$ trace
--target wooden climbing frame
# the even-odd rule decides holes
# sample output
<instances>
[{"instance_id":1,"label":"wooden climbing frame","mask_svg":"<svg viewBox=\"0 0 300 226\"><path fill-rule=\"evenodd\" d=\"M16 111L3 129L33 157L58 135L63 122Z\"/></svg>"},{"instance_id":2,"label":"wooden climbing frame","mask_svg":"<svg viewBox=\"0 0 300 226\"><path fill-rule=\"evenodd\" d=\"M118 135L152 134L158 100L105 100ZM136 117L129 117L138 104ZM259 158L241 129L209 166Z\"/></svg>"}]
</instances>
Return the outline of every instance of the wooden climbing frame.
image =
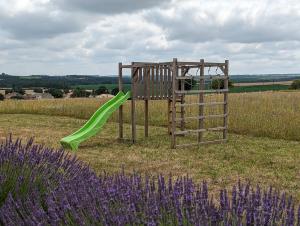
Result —
<instances>
[{"instance_id":1,"label":"wooden climbing frame","mask_svg":"<svg viewBox=\"0 0 300 226\"><path fill-rule=\"evenodd\" d=\"M211 143L223 142L227 140L228 122L228 87L229 75L228 71L229 63L227 59L224 63L218 63L206 62L202 59L197 62L181 62L174 58L172 62L153 63L151 62L133 62L129 65L124 65L119 62L119 90L123 92L123 85L122 81L123 69L127 68L131 70L131 108L132 142L136 142L136 101L143 100L145 105L144 112L144 135L148 138L149 101L154 100L168 100L168 132L171 137L171 148L175 148L181 146L195 145ZM197 134L196 142L190 142L182 144L177 144L177 136L188 136L190 134ZM219 139L209 140L205 140L204 132L222 132L222 137ZM119 110L119 138L123 140L123 107L121 106ZM206 120L211 119L218 119L222 118L222 125L211 127L205 125ZM197 115L193 116L186 116L186 107L197 106ZM211 113L206 109L213 106L222 106L222 113L215 114ZM218 95L223 95L222 101L210 101L208 97L215 94ZM186 128L186 122L192 120L197 120L197 127ZM190 85L190 89L186 89L186 82L195 82L196 86ZM211 68L215 68L220 73L209 74ZM191 102L186 102L186 96L199 96L196 98L190 98ZM217 87L208 84L216 81L221 84ZM192 74L191 71L197 69L197 74ZM208 69L208 74L205 73L206 69Z\"/></svg>"}]
</instances>

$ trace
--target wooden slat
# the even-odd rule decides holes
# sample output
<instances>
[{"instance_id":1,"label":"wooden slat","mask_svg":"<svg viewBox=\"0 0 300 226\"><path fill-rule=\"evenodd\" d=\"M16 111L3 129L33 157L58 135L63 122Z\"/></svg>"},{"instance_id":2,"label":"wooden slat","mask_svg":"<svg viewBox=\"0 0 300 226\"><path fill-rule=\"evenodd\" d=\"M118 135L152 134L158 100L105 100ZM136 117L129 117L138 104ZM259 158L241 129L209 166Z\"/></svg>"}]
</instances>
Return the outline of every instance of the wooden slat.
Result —
<instances>
[{"instance_id":1,"label":"wooden slat","mask_svg":"<svg viewBox=\"0 0 300 226\"><path fill-rule=\"evenodd\" d=\"M123 139L123 105L120 105L119 110L119 139ZM119 76L118 83L119 87L119 91L123 91L123 87L122 74L122 63L120 62L118 66L119 66L119 71L118 69Z\"/></svg>"},{"instance_id":2,"label":"wooden slat","mask_svg":"<svg viewBox=\"0 0 300 226\"><path fill-rule=\"evenodd\" d=\"M163 77L164 81L164 85L163 88L164 94L164 98L167 98L167 84L168 86L167 79L167 68L165 65L163 70L164 72L163 71L164 77L164 79Z\"/></svg>"},{"instance_id":3,"label":"wooden slat","mask_svg":"<svg viewBox=\"0 0 300 226\"><path fill-rule=\"evenodd\" d=\"M175 91L176 94L193 94L208 93L225 93L229 91L228 89L216 89L212 90L196 90L180 91Z\"/></svg>"},{"instance_id":4,"label":"wooden slat","mask_svg":"<svg viewBox=\"0 0 300 226\"><path fill-rule=\"evenodd\" d=\"M208 76L210 75L206 75L204 76L200 76L202 77L196 76L185 76L181 77L181 76L176 77L177 80L192 79L192 78L200 80L218 79L220 79L224 80L228 78L227 76L223 75L216 75Z\"/></svg>"},{"instance_id":5,"label":"wooden slat","mask_svg":"<svg viewBox=\"0 0 300 226\"><path fill-rule=\"evenodd\" d=\"M132 81L131 88L132 97L131 98L131 114L132 130L132 142L135 143L136 141L136 111L135 106L136 90L136 83L134 81ZM134 79L134 70L132 67L131 72L132 73L131 76L132 80L135 80Z\"/></svg>"},{"instance_id":6,"label":"wooden slat","mask_svg":"<svg viewBox=\"0 0 300 226\"><path fill-rule=\"evenodd\" d=\"M177 106L202 106L200 105L204 106L208 106L223 105L227 103L224 102L209 102L205 103L189 103L181 104L177 104Z\"/></svg>"},{"instance_id":7,"label":"wooden slat","mask_svg":"<svg viewBox=\"0 0 300 226\"><path fill-rule=\"evenodd\" d=\"M191 79L196 76L177 76L176 79L179 80Z\"/></svg>"},{"instance_id":8,"label":"wooden slat","mask_svg":"<svg viewBox=\"0 0 300 226\"><path fill-rule=\"evenodd\" d=\"M160 87L159 78L159 65L156 65L155 69L156 73L155 71L156 75L156 79L155 94L155 98L159 99L159 91Z\"/></svg>"},{"instance_id":9,"label":"wooden slat","mask_svg":"<svg viewBox=\"0 0 300 226\"><path fill-rule=\"evenodd\" d=\"M172 128L171 135L171 148L175 148L176 146L176 134L175 136L176 129L176 125L175 121L176 117L176 111L175 107L176 101L176 97L175 93L176 87L176 79L175 79L178 74L178 71L177 58L173 58L172 71L173 78L172 81L172 86L173 90L172 95L172 104L171 108L172 112L172 125L171 130Z\"/></svg>"},{"instance_id":10,"label":"wooden slat","mask_svg":"<svg viewBox=\"0 0 300 226\"><path fill-rule=\"evenodd\" d=\"M198 123L198 129L203 129L204 127L204 104L203 106L204 100L204 93L200 93L199 98L199 113L200 117ZM201 59L200 61L201 65L200 70L199 90L205 90L204 69L204 63L205 65L204 59ZM202 142L203 138L203 133L201 132L199 132L197 137L198 141L198 142Z\"/></svg>"},{"instance_id":11,"label":"wooden slat","mask_svg":"<svg viewBox=\"0 0 300 226\"><path fill-rule=\"evenodd\" d=\"M191 130L179 131L175 132L175 135L179 135L183 134L194 133L204 132L213 131L222 131L226 129L225 127L213 127L215 128L211 128L201 129Z\"/></svg>"},{"instance_id":12,"label":"wooden slat","mask_svg":"<svg viewBox=\"0 0 300 226\"><path fill-rule=\"evenodd\" d=\"M159 69L159 78L160 90L159 95L162 100L163 98L163 84L162 77L163 79L162 71L163 73L162 67L160 64Z\"/></svg>"},{"instance_id":13,"label":"wooden slat","mask_svg":"<svg viewBox=\"0 0 300 226\"><path fill-rule=\"evenodd\" d=\"M205 141L195 143L181 144L176 145L176 147L182 147L195 146L208 144L212 144L223 143L227 141L226 139L217 139L219 140Z\"/></svg>"},{"instance_id":14,"label":"wooden slat","mask_svg":"<svg viewBox=\"0 0 300 226\"><path fill-rule=\"evenodd\" d=\"M150 74L151 78L151 82L150 80L151 88L151 96L152 98L155 94L155 84L154 86L155 82L155 73L154 75L155 72L154 67L155 66L151 67L151 76Z\"/></svg>"},{"instance_id":15,"label":"wooden slat","mask_svg":"<svg viewBox=\"0 0 300 226\"><path fill-rule=\"evenodd\" d=\"M150 88L150 69L149 67L145 67L144 70L144 74L145 90L146 94L145 95L145 99L144 120L145 120L144 125L144 133L145 137L148 137L148 128L149 110L149 106Z\"/></svg>"},{"instance_id":16,"label":"wooden slat","mask_svg":"<svg viewBox=\"0 0 300 226\"><path fill-rule=\"evenodd\" d=\"M132 65L122 65L122 68L132 68Z\"/></svg>"},{"instance_id":17,"label":"wooden slat","mask_svg":"<svg viewBox=\"0 0 300 226\"><path fill-rule=\"evenodd\" d=\"M178 62L178 65L181 66L196 66L200 67L201 65L202 64L198 61L199 62L187 62L181 61L183 62ZM212 67L225 66L225 63L221 63L209 62L205 62L204 66L207 67Z\"/></svg>"},{"instance_id":18,"label":"wooden slat","mask_svg":"<svg viewBox=\"0 0 300 226\"><path fill-rule=\"evenodd\" d=\"M223 125L226 129L223 132L223 139L227 139L228 125L227 126L228 122L228 116L227 118L228 112L228 94L226 91L224 94L224 101L226 104L224 106L224 114L226 114L226 118L225 116L224 119ZM225 60L225 73L224 73L227 78L228 78L229 65L229 61L227 60ZM227 89L228 89L228 79L225 79L224 82L224 88Z\"/></svg>"},{"instance_id":19,"label":"wooden slat","mask_svg":"<svg viewBox=\"0 0 300 226\"><path fill-rule=\"evenodd\" d=\"M186 120L201 119L216 118L223 118L227 116L227 114L221 114L219 115L214 115L198 116L193 116L181 118L176 118L176 121L182 121L182 119Z\"/></svg>"}]
</instances>

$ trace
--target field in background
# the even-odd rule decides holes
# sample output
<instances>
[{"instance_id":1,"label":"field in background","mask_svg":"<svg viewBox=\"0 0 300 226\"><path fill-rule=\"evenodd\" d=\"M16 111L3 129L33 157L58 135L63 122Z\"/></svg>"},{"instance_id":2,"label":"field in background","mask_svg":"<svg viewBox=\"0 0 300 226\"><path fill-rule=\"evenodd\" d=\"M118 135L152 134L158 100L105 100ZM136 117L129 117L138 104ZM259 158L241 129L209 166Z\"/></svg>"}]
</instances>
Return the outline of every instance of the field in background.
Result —
<instances>
[{"instance_id":1,"label":"field in background","mask_svg":"<svg viewBox=\"0 0 300 226\"><path fill-rule=\"evenodd\" d=\"M252 92L259 92L270 91L274 91L289 90L290 86L288 85L277 84L267 85L251 85L243 86L245 85L238 86L235 84L233 85L235 86L229 89L231 93L235 93ZM240 84L242 84L241 82Z\"/></svg>"},{"instance_id":2,"label":"field in background","mask_svg":"<svg viewBox=\"0 0 300 226\"><path fill-rule=\"evenodd\" d=\"M300 140L300 131L299 127L300 123L300 92L266 92L262 93L253 93L229 94L229 131L238 134L242 134L265 137L276 138L291 140ZM20 101L7 100L0 103L0 114L12 114L40 114L54 116L67 116L82 119L88 119L100 105L104 103L107 99L84 98L86 99L67 99ZM153 126L167 126L167 101L151 101L149 106L150 112L149 124ZM137 116L139 125L143 124L144 113L143 109L144 105L143 101L137 101ZM130 123L130 100L124 106L124 122ZM114 113L109 122L116 122L118 113ZM195 108L187 111L188 115L198 114ZM186 126L191 127L196 126L196 121L192 121ZM205 98L211 98L210 95ZM192 99L197 97L188 97ZM207 109L208 112L213 109Z\"/></svg>"},{"instance_id":3,"label":"field in background","mask_svg":"<svg viewBox=\"0 0 300 226\"><path fill-rule=\"evenodd\" d=\"M283 83L287 83L286 81L284 82L278 82L278 84L268 83L269 82L263 83L240 83L234 84L234 86L229 89L231 93L255 92L262 91L273 91L288 90L290 86L287 84L280 84ZM111 92L112 89L118 87L118 84L94 84L90 85L83 85L73 86L72 88L80 87L81 88L89 90L95 90L101 86L104 86ZM123 84L124 89L125 93L131 89L131 84ZM288 83L292 83L289 80ZM246 84L248 85L243 85Z\"/></svg>"}]
</instances>

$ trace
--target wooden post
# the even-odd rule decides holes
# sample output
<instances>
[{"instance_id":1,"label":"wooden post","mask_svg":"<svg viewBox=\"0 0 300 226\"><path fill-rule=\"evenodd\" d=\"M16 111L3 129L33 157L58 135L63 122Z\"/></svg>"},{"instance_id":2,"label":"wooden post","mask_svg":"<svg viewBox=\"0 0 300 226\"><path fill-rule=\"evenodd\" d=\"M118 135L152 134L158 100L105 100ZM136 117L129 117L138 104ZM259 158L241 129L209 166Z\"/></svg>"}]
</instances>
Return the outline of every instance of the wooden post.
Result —
<instances>
[{"instance_id":1,"label":"wooden post","mask_svg":"<svg viewBox=\"0 0 300 226\"><path fill-rule=\"evenodd\" d=\"M135 143L136 141L136 116L135 101L136 89L134 69L133 64L134 66L134 62L132 62L131 67L131 113L132 131L132 142Z\"/></svg>"},{"instance_id":2,"label":"wooden post","mask_svg":"<svg viewBox=\"0 0 300 226\"><path fill-rule=\"evenodd\" d=\"M185 119L184 121L185 113L185 107L182 105L180 108L180 115L181 119L180 126L181 131L184 131L185 127ZM181 91L184 91L185 89L185 81L183 78L180 83L181 88L180 86ZM185 94L182 94L180 98L180 103L183 104L184 104ZM183 73L184 71L182 67L181 68L181 76L186 76Z\"/></svg>"},{"instance_id":3,"label":"wooden post","mask_svg":"<svg viewBox=\"0 0 300 226\"><path fill-rule=\"evenodd\" d=\"M173 71L172 86L172 107L171 105L172 111L172 129L171 144L171 148L175 148L176 146L176 134L175 136L176 128L176 105L176 94L177 86L176 79L178 72L177 58L173 58L172 71Z\"/></svg>"},{"instance_id":4,"label":"wooden post","mask_svg":"<svg viewBox=\"0 0 300 226\"><path fill-rule=\"evenodd\" d=\"M146 67L145 66L143 70L144 76L144 99L145 103L144 116L144 133L145 137L148 137L148 120L149 114L148 116L149 93L149 85L150 75L149 73L150 71L151 70Z\"/></svg>"},{"instance_id":5,"label":"wooden post","mask_svg":"<svg viewBox=\"0 0 300 226\"><path fill-rule=\"evenodd\" d=\"M123 107L122 104L119 108L119 139L123 139ZM119 92L123 91L122 73L122 63L120 62L118 66L119 66L119 70L118 71L119 75L118 82L119 88Z\"/></svg>"},{"instance_id":6,"label":"wooden post","mask_svg":"<svg viewBox=\"0 0 300 226\"><path fill-rule=\"evenodd\" d=\"M224 93L224 120L223 125L225 129L223 131L223 139L227 140L228 126L228 95L228 91L227 91L225 92ZM228 86L229 74L228 75L229 67L229 61L227 60L225 60L225 69L224 73L225 77L224 82L224 89L227 90L228 90Z\"/></svg>"},{"instance_id":7,"label":"wooden post","mask_svg":"<svg viewBox=\"0 0 300 226\"><path fill-rule=\"evenodd\" d=\"M204 127L204 117L203 119L204 113L204 104L203 106L204 100L204 94L202 91L199 95L199 114L200 118L198 121L198 129L203 129ZM205 90L205 84L204 77L205 79L204 70L204 59L201 59L200 62L200 77L199 86L199 90ZM203 132L199 132L198 135L198 143L203 141Z\"/></svg>"},{"instance_id":8,"label":"wooden post","mask_svg":"<svg viewBox=\"0 0 300 226\"><path fill-rule=\"evenodd\" d=\"M171 117L172 113L171 106L172 101L170 95L167 101L168 101L168 134L170 135L172 134L171 130L172 132L172 124Z\"/></svg>"}]
</instances>

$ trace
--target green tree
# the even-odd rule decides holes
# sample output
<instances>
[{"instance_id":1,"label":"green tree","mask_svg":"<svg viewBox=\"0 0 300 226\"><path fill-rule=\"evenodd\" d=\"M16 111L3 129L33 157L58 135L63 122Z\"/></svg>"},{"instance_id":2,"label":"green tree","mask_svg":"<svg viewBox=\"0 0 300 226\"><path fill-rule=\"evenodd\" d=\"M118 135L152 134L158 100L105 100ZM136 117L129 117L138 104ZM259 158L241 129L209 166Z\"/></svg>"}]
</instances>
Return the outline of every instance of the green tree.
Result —
<instances>
[{"instance_id":1,"label":"green tree","mask_svg":"<svg viewBox=\"0 0 300 226\"><path fill-rule=\"evenodd\" d=\"M43 93L43 89L41 88L35 88L32 90L36 93Z\"/></svg>"},{"instance_id":2,"label":"green tree","mask_svg":"<svg viewBox=\"0 0 300 226\"><path fill-rule=\"evenodd\" d=\"M5 98L3 94L1 92L0 94L0 101L3 101Z\"/></svg>"},{"instance_id":3,"label":"green tree","mask_svg":"<svg viewBox=\"0 0 300 226\"><path fill-rule=\"evenodd\" d=\"M107 94L109 93L108 89L104 86L102 86L98 87L95 91L95 93L96 95Z\"/></svg>"},{"instance_id":4,"label":"green tree","mask_svg":"<svg viewBox=\"0 0 300 226\"><path fill-rule=\"evenodd\" d=\"M50 88L49 90L48 88L48 93L49 93L55 98L62 98L63 96L63 91L60 89Z\"/></svg>"},{"instance_id":5,"label":"green tree","mask_svg":"<svg viewBox=\"0 0 300 226\"><path fill-rule=\"evenodd\" d=\"M23 87L13 85L12 87L12 91L20 94L23 95L25 94L25 91L21 88Z\"/></svg>"},{"instance_id":6,"label":"green tree","mask_svg":"<svg viewBox=\"0 0 300 226\"><path fill-rule=\"evenodd\" d=\"M195 87L196 83L195 79L191 78L193 79L185 79L184 82L184 89L187 90L191 90L193 87L194 85ZM179 89L181 89L181 82L179 82Z\"/></svg>"},{"instance_id":7,"label":"green tree","mask_svg":"<svg viewBox=\"0 0 300 226\"><path fill-rule=\"evenodd\" d=\"M82 88L78 87L76 87L73 91L72 95L71 96L72 98L81 97L88 97L92 94L91 93Z\"/></svg>"},{"instance_id":8,"label":"green tree","mask_svg":"<svg viewBox=\"0 0 300 226\"><path fill-rule=\"evenodd\" d=\"M214 89L224 89L224 79L213 79L211 84L211 88ZM228 87L231 88L233 87L233 85L232 81L229 80L228 83Z\"/></svg>"},{"instance_id":9,"label":"green tree","mask_svg":"<svg viewBox=\"0 0 300 226\"><path fill-rule=\"evenodd\" d=\"M300 89L300 80L294 80L291 85L290 88L293 89Z\"/></svg>"},{"instance_id":10,"label":"green tree","mask_svg":"<svg viewBox=\"0 0 300 226\"><path fill-rule=\"evenodd\" d=\"M12 89L8 89L6 90L5 91L5 95L13 92Z\"/></svg>"},{"instance_id":11,"label":"green tree","mask_svg":"<svg viewBox=\"0 0 300 226\"><path fill-rule=\"evenodd\" d=\"M111 90L111 94L115 96L118 94L119 90L119 89L120 88L116 87Z\"/></svg>"}]
</instances>

